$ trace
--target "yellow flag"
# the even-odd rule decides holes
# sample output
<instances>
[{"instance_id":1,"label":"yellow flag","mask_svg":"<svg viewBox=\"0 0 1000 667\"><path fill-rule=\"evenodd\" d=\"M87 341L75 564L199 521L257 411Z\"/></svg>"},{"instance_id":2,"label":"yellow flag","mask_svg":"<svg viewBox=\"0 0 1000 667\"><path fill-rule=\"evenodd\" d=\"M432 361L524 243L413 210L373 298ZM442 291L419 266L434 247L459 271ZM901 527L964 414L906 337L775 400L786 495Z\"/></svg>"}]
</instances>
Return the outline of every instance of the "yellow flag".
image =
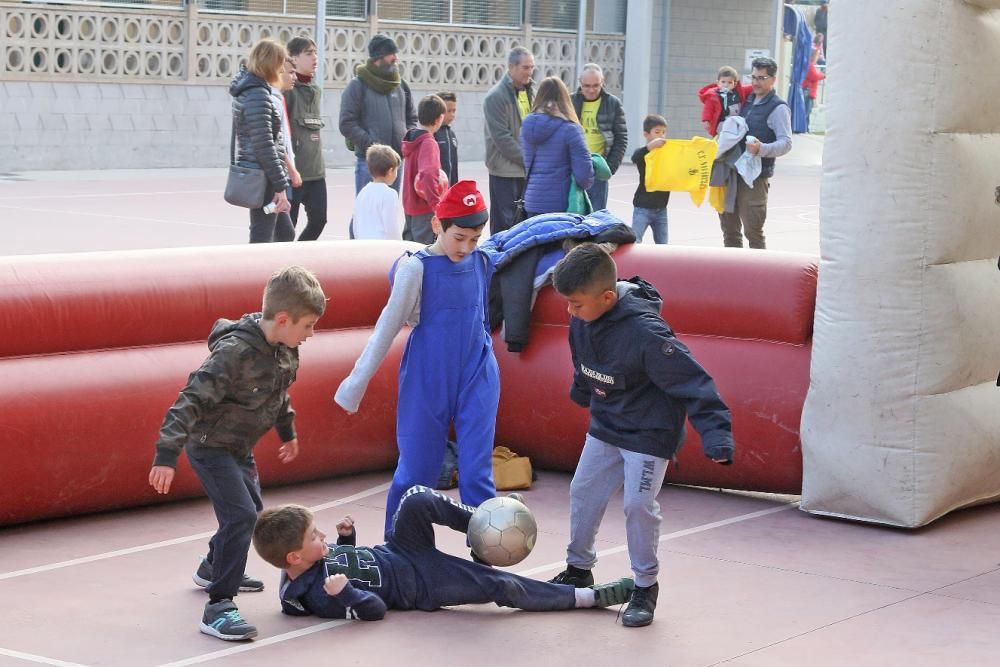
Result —
<instances>
[{"instance_id":1,"label":"yellow flag","mask_svg":"<svg viewBox=\"0 0 1000 667\"><path fill-rule=\"evenodd\" d=\"M689 140L667 140L662 146L651 151L645 157L645 186L647 191L682 191L689 192L695 205L701 206L708 190L712 165L717 151L717 145L714 140L702 137L695 137Z\"/></svg>"}]
</instances>

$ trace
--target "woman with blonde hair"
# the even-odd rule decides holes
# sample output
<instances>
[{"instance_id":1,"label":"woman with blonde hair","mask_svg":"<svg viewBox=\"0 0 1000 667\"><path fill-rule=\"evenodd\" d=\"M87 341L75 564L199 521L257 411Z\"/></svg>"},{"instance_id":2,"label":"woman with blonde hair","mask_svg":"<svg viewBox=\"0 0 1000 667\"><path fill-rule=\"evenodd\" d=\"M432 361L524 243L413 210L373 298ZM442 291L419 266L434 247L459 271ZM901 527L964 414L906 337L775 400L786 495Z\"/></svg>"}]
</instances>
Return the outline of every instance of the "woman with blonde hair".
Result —
<instances>
[{"instance_id":1,"label":"woman with blonde hair","mask_svg":"<svg viewBox=\"0 0 1000 667\"><path fill-rule=\"evenodd\" d=\"M233 98L232 112L236 138L236 162L240 166L264 170L268 183L264 207L250 210L250 243L294 240L294 227L288 214L290 207L286 192L290 182L286 164L281 113L271 92L271 87L280 87L282 73L287 55L284 47L272 40L259 41L252 49L248 61L230 85L230 93Z\"/></svg>"},{"instance_id":2,"label":"woman with blonde hair","mask_svg":"<svg viewBox=\"0 0 1000 667\"><path fill-rule=\"evenodd\" d=\"M594 179L594 169L581 126L571 101L568 89L560 78L551 76L542 81L535 95L531 113L526 116L522 124L520 136L527 178L524 200L526 217L547 213L566 211L571 178L575 179L579 189L590 189Z\"/></svg>"}]
</instances>

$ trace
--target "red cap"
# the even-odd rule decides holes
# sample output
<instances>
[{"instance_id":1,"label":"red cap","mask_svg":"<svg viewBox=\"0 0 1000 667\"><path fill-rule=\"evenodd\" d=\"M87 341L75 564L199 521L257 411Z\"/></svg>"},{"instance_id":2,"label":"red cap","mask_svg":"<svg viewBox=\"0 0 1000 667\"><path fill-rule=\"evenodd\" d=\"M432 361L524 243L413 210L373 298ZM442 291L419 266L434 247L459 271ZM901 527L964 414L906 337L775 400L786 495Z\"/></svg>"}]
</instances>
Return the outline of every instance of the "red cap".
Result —
<instances>
[{"instance_id":1,"label":"red cap","mask_svg":"<svg viewBox=\"0 0 1000 667\"><path fill-rule=\"evenodd\" d=\"M489 216L483 195L479 191L475 182L471 180L463 180L458 182L444 193L436 208L436 215L441 220L447 220L453 225L464 228L473 228L483 226L488 220Z\"/></svg>"}]
</instances>

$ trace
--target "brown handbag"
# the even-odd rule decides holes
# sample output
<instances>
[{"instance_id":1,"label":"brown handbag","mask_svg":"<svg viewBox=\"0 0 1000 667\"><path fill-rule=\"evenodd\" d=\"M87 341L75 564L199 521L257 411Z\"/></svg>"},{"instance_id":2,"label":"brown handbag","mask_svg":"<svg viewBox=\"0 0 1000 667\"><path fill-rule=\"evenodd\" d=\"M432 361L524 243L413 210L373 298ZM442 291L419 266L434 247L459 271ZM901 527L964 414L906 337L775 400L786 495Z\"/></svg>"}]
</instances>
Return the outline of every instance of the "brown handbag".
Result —
<instances>
[{"instance_id":1,"label":"brown handbag","mask_svg":"<svg viewBox=\"0 0 1000 667\"><path fill-rule=\"evenodd\" d=\"M495 484L497 490L514 490L530 488L532 483L532 467L529 458L518 455L505 446L498 446L493 449L492 460Z\"/></svg>"}]
</instances>

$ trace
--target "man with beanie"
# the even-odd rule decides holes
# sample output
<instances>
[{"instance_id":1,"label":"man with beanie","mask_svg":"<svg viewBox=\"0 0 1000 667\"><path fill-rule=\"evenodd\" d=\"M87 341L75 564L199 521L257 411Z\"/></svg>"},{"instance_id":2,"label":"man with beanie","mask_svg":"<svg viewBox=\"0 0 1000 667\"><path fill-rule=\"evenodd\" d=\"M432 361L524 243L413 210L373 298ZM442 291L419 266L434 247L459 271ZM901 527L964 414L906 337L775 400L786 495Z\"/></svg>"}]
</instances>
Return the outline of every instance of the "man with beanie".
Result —
<instances>
[{"instance_id":1,"label":"man with beanie","mask_svg":"<svg viewBox=\"0 0 1000 667\"><path fill-rule=\"evenodd\" d=\"M393 266L391 293L372 334L349 376L340 385L333 400L349 413L356 413L369 383L405 324L412 326L400 366L396 432L399 457L386 503L386 534L405 491L414 485L433 486L441 470L450 429L454 426L458 448L459 489L462 503L475 506L496 495L491 465L500 387L498 367L488 326L486 295L495 268L492 259L476 246L489 218L484 199L474 181L462 180L449 189L438 202L432 222L437 241L414 253L406 252Z\"/></svg>"},{"instance_id":2,"label":"man with beanie","mask_svg":"<svg viewBox=\"0 0 1000 667\"><path fill-rule=\"evenodd\" d=\"M402 154L402 141L408 129L417 126L417 117L408 85L401 80L397 66L397 47L392 38L379 34L373 37L368 46L369 58L366 63L357 68L355 77L348 85L342 94L339 128L349 147L356 154L355 185L357 194L371 179L365 159L367 148L376 143L391 146L397 153ZM399 192L400 180L398 175L392 187Z\"/></svg>"},{"instance_id":3,"label":"man with beanie","mask_svg":"<svg viewBox=\"0 0 1000 667\"><path fill-rule=\"evenodd\" d=\"M524 197L526 174L519 138L522 119L530 112L533 96L532 77L535 65L532 53L521 45L510 50L508 58L508 71L498 83L484 96L483 105L485 120L485 160L489 175L490 215L490 234L510 228L514 224L515 201Z\"/></svg>"}]
</instances>

